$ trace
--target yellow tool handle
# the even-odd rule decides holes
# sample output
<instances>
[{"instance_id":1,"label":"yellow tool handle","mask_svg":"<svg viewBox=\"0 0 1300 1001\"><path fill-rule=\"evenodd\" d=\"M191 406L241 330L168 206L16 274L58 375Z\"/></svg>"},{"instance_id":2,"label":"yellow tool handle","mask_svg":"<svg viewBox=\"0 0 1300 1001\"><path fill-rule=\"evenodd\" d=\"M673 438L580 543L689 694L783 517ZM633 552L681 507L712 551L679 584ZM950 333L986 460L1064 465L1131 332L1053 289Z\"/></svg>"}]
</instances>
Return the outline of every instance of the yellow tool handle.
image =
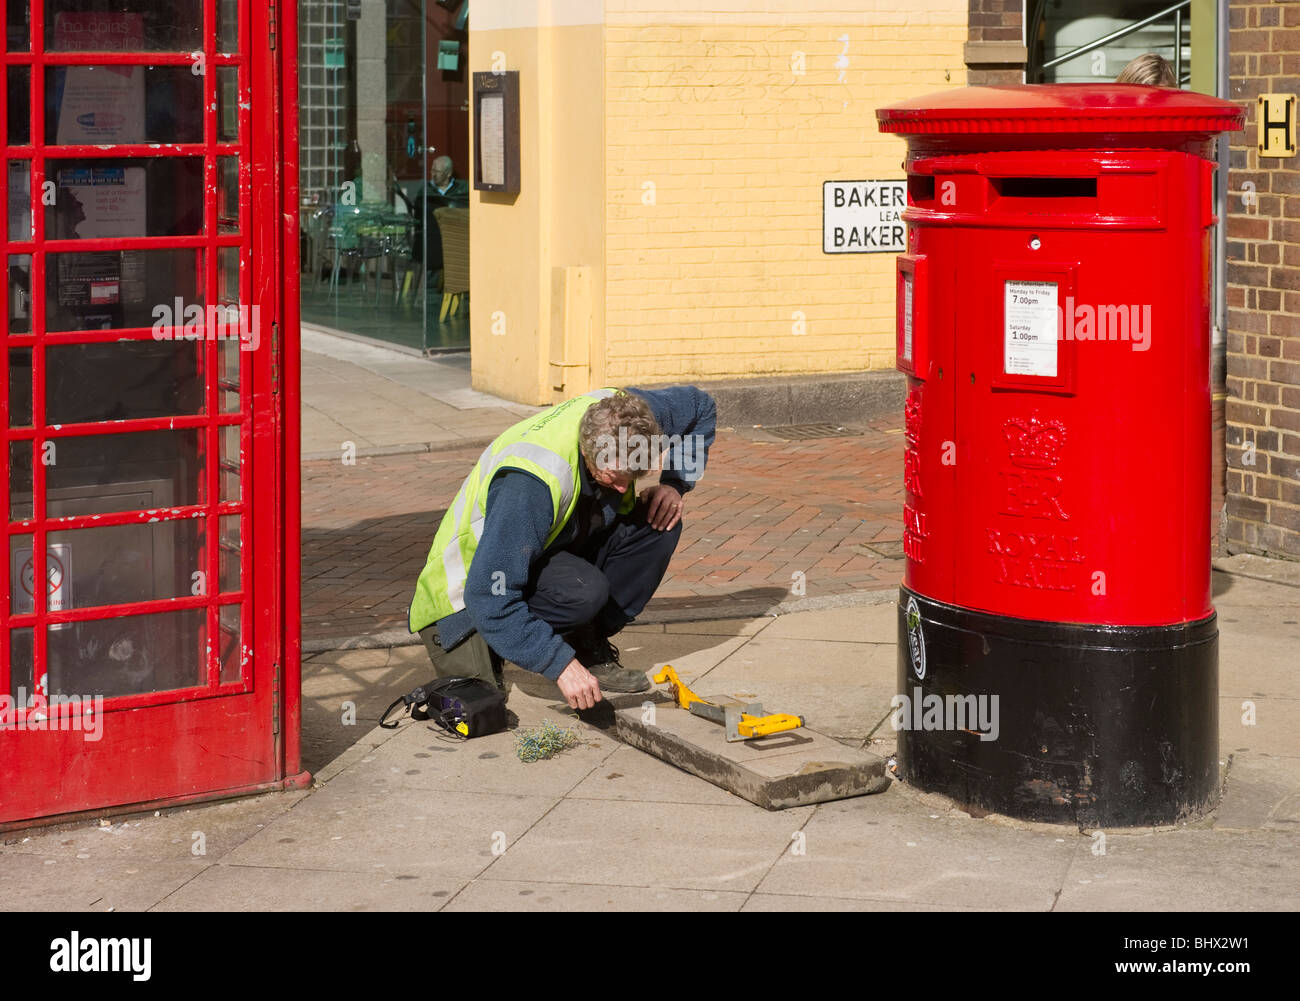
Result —
<instances>
[{"instance_id":1,"label":"yellow tool handle","mask_svg":"<svg viewBox=\"0 0 1300 1001\"><path fill-rule=\"evenodd\" d=\"M757 717L743 713L738 726L739 733L747 739L751 738L760 737L795 729L805 725L803 717L783 713Z\"/></svg>"},{"instance_id":2,"label":"yellow tool handle","mask_svg":"<svg viewBox=\"0 0 1300 1001\"><path fill-rule=\"evenodd\" d=\"M680 680L673 667L666 665L653 677L653 681L660 684L667 682L671 685L676 700L680 708L689 710L691 703L705 703L705 701L697 696Z\"/></svg>"}]
</instances>

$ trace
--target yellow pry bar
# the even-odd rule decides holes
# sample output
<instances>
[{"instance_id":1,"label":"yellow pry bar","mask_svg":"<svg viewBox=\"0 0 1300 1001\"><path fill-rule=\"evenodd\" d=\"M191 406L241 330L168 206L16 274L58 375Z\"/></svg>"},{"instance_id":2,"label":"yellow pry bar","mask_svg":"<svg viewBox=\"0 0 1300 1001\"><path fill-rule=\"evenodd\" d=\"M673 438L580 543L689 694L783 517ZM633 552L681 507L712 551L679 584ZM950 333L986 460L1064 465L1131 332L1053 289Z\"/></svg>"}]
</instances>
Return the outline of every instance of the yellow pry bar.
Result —
<instances>
[{"instance_id":1,"label":"yellow pry bar","mask_svg":"<svg viewBox=\"0 0 1300 1001\"><path fill-rule=\"evenodd\" d=\"M653 681L660 684L667 682L671 685L676 701L680 708L689 710L690 706L693 702L706 702L694 694L678 676L673 668L669 665L665 665L658 673L653 676Z\"/></svg>"},{"instance_id":2,"label":"yellow pry bar","mask_svg":"<svg viewBox=\"0 0 1300 1001\"><path fill-rule=\"evenodd\" d=\"M746 739L766 736L798 728L806 724L801 716L781 713L757 717L742 712L737 728L740 735ZM713 705L696 695L679 677L670 665L665 665L653 678L655 683L669 683L673 689L674 697L679 707L689 711L692 704L697 703Z\"/></svg>"}]
</instances>

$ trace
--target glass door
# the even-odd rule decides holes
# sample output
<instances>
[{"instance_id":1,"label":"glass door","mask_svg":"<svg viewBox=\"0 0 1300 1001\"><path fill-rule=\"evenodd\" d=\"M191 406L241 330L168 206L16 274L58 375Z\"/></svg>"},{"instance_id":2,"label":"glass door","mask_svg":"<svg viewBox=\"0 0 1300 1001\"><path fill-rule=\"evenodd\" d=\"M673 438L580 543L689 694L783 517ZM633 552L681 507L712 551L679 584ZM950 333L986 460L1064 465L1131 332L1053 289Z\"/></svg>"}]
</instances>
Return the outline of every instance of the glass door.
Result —
<instances>
[{"instance_id":1,"label":"glass door","mask_svg":"<svg viewBox=\"0 0 1300 1001\"><path fill-rule=\"evenodd\" d=\"M274 522L276 308L271 63L274 7L242 0L9 0L3 81L8 228L4 403L6 548L0 609L0 822L250 785L271 780L276 768L272 662L256 653L276 597L272 560L252 561L248 540Z\"/></svg>"},{"instance_id":2,"label":"glass door","mask_svg":"<svg viewBox=\"0 0 1300 1001\"><path fill-rule=\"evenodd\" d=\"M376 340L411 351L463 349L469 345L468 310L468 0L392 0L384 5L350 5L344 0L301 0L299 103L301 126L302 311L304 323L327 331Z\"/></svg>"}]
</instances>

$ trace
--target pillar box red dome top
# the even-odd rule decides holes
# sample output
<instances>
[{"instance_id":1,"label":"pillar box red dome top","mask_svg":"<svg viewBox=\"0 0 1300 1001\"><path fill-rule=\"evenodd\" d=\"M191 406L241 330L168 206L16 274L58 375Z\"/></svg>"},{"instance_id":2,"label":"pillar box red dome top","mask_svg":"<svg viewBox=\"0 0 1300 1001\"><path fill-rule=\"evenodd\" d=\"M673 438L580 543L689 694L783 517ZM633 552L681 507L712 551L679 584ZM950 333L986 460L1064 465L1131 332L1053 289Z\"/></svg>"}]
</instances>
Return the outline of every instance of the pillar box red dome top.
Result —
<instances>
[{"instance_id":1,"label":"pillar box red dome top","mask_svg":"<svg viewBox=\"0 0 1300 1001\"><path fill-rule=\"evenodd\" d=\"M1245 110L1232 102L1177 89L1128 84L1051 84L973 87L938 92L877 110L878 125L881 132L910 136L909 148L914 155L934 150L1062 148L1144 148L1179 149L1205 156L1216 133L1242 129ZM925 137L944 137L932 143Z\"/></svg>"}]
</instances>

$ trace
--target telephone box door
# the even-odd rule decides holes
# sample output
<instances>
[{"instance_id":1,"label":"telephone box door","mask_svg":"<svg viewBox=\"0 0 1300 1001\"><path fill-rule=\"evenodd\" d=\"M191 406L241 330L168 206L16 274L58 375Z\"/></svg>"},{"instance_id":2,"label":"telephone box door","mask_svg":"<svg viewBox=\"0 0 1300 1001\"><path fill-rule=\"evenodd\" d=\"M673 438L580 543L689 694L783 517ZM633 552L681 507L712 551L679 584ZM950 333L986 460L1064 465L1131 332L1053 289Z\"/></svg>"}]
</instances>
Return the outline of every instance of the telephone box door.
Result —
<instances>
[{"instance_id":1,"label":"telephone box door","mask_svg":"<svg viewBox=\"0 0 1300 1001\"><path fill-rule=\"evenodd\" d=\"M284 506L281 374L283 172L274 4L249 0L123 0L110 6L78 0L9 1L2 77L8 217L3 400L6 551L0 585L0 826L104 808L171 802L269 786L285 776L280 673L286 664L284 598Z\"/></svg>"}]
</instances>

